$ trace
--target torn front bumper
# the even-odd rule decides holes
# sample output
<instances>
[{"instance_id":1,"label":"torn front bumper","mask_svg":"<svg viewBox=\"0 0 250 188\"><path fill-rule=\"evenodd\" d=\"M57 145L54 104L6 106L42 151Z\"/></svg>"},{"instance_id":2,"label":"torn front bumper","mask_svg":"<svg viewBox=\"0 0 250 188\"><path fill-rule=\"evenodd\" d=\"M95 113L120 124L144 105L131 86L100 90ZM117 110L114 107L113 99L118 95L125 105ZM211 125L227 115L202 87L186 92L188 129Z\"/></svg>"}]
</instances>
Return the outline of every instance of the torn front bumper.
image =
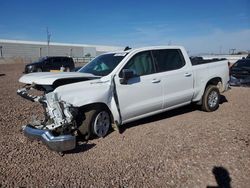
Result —
<instances>
[{"instance_id":1,"label":"torn front bumper","mask_svg":"<svg viewBox=\"0 0 250 188\"><path fill-rule=\"evenodd\" d=\"M37 129L30 125L26 125L23 130L25 136L32 140L39 140L43 142L48 148L55 151L60 152L71 150L75 148L76 146L76 137L71 135L66 135L54 136L49 130L45 130Z\"/></svg>"},{"instance_id":2,"label":"torn front bumper","mask_svg":"<svg viewBox=\"0 0 250 188\"><path fill-rule=\"evenodd\" d=\"M24 98L33 102L39 101L40 98L41 100L41 96L34 96L29 94L28 92L30 89L31 88L26 89L28 88L21 88L23 89L18 89L17 92L18 95Z\"/></svg>"}]
</instances>

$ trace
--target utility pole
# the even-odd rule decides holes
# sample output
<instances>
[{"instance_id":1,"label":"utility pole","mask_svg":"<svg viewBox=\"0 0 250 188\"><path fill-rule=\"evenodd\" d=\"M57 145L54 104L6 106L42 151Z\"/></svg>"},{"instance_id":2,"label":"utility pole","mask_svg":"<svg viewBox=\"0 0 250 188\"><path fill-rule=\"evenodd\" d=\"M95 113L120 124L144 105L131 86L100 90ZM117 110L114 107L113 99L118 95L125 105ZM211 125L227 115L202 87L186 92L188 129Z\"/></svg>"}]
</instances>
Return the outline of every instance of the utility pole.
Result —
<instances>
[{"instance_id":1,"label":"utility pole","mask_svg":"<svg viewBox=\"0 0 250 188\"><path fill-rule=\"evenodd\" d=\"M42 47L40 47L39 50L39 57L42 57Z\"/></svg>"},{"instance_id":2,"label":"utility pole","mask_svg":"<svg viewBox=\"0 0 250 188\"><path fill-rule=\"evenodd\" d=\"M49 57L49 47L51 35L49 32L48 27L47 28L46 32L47 30L47 44L48 54L47 54Z\"/></svg>"},{"instance_id":3,"label":"utility pole","mask_svg":"<svg viewBox=\"0 0 250 188\"><path fill-rule=\"evenodd\" d=\"M70 50L70 57L72 57L73 51L72 47Z\"/></svg>"},{"instance_id":4,"label":"utility pole","mask_svg":"<svg viewBox=\"0 0 250 188\"><path fill-rule=\"evenodd\" d=\"M233 56L236 50L235 48L229 50L233 53L231 53Z\"/></svg>"},{"instance_id":5,"label":"utility pole","mask_svg":"<svg viewBox=\"0 0 250 188\"><path fill-rule=\"evenodd\" d=\"M0 56L2 59L3 55L2 48L4 47L0 46Z\"/></svg>"}]
</instances>

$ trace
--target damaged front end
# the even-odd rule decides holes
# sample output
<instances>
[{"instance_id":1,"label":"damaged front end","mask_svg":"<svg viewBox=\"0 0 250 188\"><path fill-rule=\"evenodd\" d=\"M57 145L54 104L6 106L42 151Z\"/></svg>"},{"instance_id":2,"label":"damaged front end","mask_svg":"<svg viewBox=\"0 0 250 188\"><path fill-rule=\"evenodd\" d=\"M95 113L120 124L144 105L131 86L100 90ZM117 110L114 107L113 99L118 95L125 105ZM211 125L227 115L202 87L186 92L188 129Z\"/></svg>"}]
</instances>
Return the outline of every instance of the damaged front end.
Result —
<instances>
[{"instance_id":1,"label":"damaged front end","mask_svg":"<svg viewBox=\"0 0 250 188\"><path fill-rule=\"evenodd\" d=\"M41 121L35 120L29 124L23 127L24 135L30 139L34 140L35 139L40 140L48 146L52 150L59 152L61 152L74 149L76 146L76 137L75 135L77 126L75 121L78 111L78 109L74 107L70 104L58 99L57 93L53 92L46 93L42 96L38 96L30 94L30 91L35 88L31 84L23 88L18 90L17 94L33 102L37 102L41 103L44 109L44 120Z\"/></svg>"}]
</instances>

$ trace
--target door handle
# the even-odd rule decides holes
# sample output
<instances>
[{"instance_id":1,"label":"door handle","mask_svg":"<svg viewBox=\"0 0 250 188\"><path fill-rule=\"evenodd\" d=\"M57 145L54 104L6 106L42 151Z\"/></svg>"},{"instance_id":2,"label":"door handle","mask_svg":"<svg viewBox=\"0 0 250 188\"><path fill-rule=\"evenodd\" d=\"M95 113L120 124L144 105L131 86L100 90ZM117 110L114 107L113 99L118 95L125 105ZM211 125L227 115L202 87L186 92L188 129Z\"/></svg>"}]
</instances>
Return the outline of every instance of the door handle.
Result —
<instances>
[{"instance_id":1,"label":"door handle","mask_svg":"<svg viewBox=\"0 0 250 188\"><path fill-rule=\"evenodd\" d=\"M152 82L153 83L158 83L162 80L157 79L153 79Z\"/></svg>"},{"instance_id":2,"label":"door handle","mask_svg":"<svg viewBox=\"0 0 250 188\"><path fill-rule=\"evenodd\" d=\"M185 73L184 75L185 77L189 77L193 74L189 73Z\"/></svg>"}]
</instances>

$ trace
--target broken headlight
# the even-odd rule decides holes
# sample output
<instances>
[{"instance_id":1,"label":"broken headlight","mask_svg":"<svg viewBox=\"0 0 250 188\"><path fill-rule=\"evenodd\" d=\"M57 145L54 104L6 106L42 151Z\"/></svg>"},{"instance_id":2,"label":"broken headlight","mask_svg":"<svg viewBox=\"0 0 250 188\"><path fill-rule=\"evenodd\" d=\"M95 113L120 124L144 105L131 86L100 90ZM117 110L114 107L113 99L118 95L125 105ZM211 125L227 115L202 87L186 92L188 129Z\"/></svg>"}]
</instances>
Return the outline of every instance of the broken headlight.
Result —
<instances>
[{"instance_id":1,"label":"broken headlight","mask_svg":"<svg viewBox=\"0 0 250 188\"><path fill-rule=\"evenodd\" d=\"M53 120L53 124L47 125L47 128L50 129L54 129L64 125L71 124L74 117L73 113L71 112L75 113L75 111L71 104L65 102L58 99L57 93L52 92L47 94L46 95L46 99L45 101L47 105L46 106L46 112L50 118L51 119Z\"/></svg>"}]
</instances>

